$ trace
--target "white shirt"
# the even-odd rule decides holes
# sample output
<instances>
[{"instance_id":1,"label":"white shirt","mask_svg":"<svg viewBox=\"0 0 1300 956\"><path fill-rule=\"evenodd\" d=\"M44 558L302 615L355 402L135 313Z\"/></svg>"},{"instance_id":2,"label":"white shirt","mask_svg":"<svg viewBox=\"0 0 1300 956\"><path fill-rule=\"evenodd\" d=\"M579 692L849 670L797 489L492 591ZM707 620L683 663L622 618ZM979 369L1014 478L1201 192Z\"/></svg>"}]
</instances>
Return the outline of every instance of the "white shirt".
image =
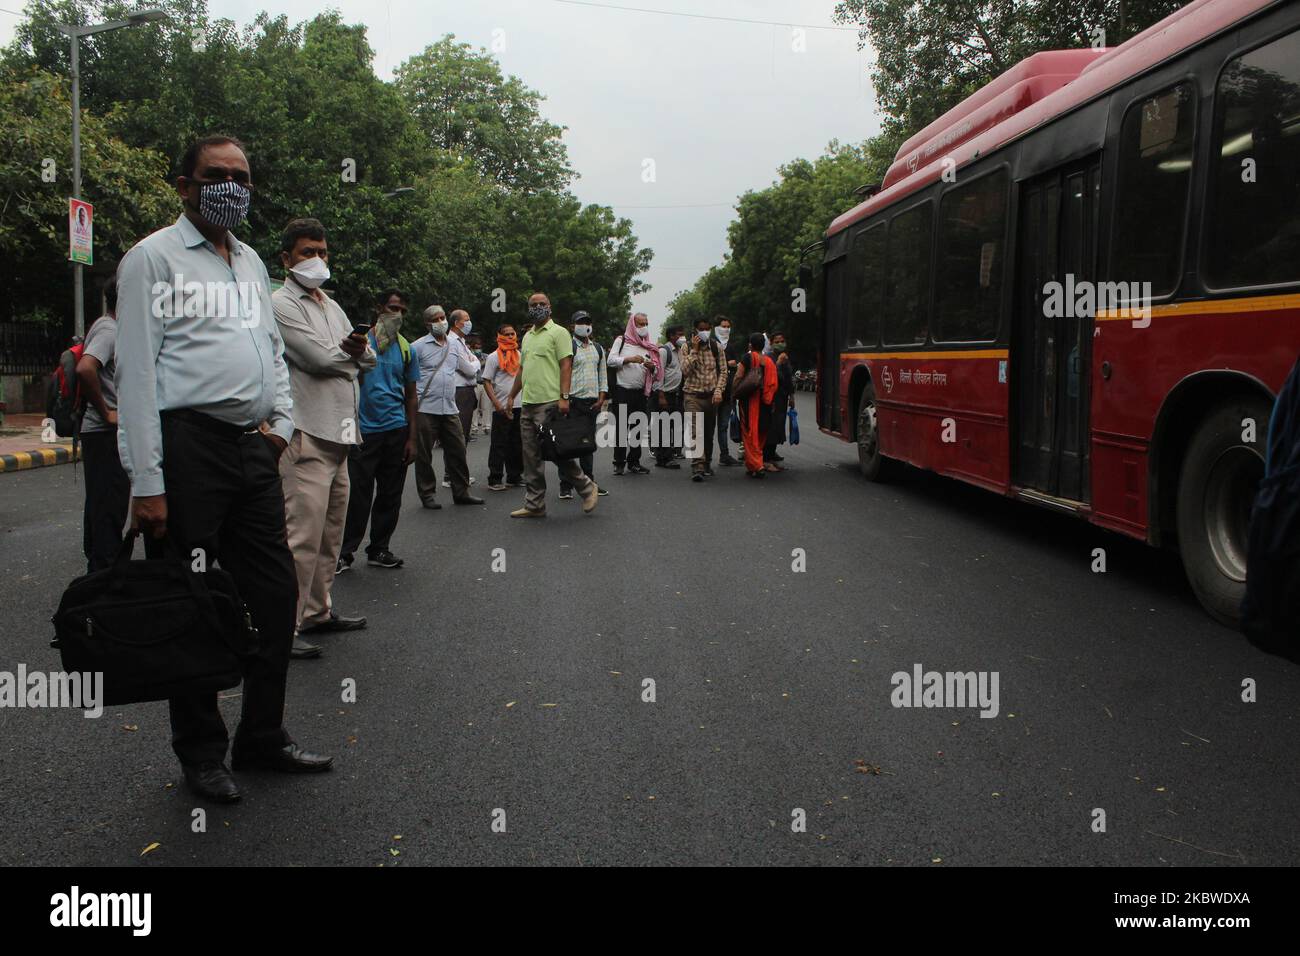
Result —
<instances>
[{"instance_id":1,"label":"white shirt","mask_svg":"<svg viewBox=\"0 0 1300 956\"><path fill-rule=\"evenodd\" d=\"M489 355L484 364L483 371L484 380L491 383L493 391L498 401L503 404L508 398L513 387L516 376L510 374L501 367L498 352L494 351ZM522 408L522 391L514 397L513 408L517 409Z\"/></svg>"},{"instance_id":2,"label":"white shirt","mask_svg":"<svg viewBox=\"0 0 1300 956\"><path fill-rule=\"evenodd\" d=\"M469 349L464 339L453 332L449 332L447 337L454 349L452 359L457 362L456 379L456 387L462 387L475 386L478 382L478 375L481 370L481 364L478 358ZM470 366L473 371L466 371Z\"/></svg>"},{"instance_id":3,"label":"white shirt","mask_svg":"<svg viewBox=\"0 0 1300 956\"><path fill-rule=\"evenodd\" d=\"M636 391L644 388L647 366L643 363L626 364L626 359L632 357L648 358L650 352L638 344L629 342L625 343L622 335L615 339L608 353L607 362L609 366L617 369L616 382L618 386Z\"/></svg>"}]
</instances>

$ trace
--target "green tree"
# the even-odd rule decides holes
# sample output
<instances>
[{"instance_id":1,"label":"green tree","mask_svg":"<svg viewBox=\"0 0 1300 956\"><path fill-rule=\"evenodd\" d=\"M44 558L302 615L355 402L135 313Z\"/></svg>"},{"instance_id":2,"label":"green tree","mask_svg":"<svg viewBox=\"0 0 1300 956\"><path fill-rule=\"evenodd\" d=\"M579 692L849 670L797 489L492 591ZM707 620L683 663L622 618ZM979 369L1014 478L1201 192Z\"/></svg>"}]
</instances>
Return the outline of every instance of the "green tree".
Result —
<instances>
[{"instance_id":1,"label":"green tree","mask_svg":"<svg viewBox=\"0 0 1300 956\"><path fill-rule=\"evenodd\" d=\"M396 84L431 147L453 158L467 157L492 181L508 189L537 190L563 190L574 177L561 136L565 128L549 122L540 113L541 96L514 76L504 77L495 58L448 35L402 64L396 72Z\"/></svg>"},{"instance_id":2,"label":"green tree","mask_svg":"<svg viewBox=\"0 0 1300 956\"><path fill-rule=\"evenodd\" d=\"M39 310L72 318L72 277L68 259L68 199L71 195L71 101L68 81L37 70L21 72L0 71L0 141L7 145L0 162L0 254L6 264L0 282L0 318L8 319ZM110 274L126 250L161 222L175 217L175 202L162 177L167 161L155 151L131 147L110 133L111 120L82 111L83 197L94 205L95 264L88 279ZM87 309L96 310L98 302L92 291L87 296Z\"/></svg>"}]
</instances>

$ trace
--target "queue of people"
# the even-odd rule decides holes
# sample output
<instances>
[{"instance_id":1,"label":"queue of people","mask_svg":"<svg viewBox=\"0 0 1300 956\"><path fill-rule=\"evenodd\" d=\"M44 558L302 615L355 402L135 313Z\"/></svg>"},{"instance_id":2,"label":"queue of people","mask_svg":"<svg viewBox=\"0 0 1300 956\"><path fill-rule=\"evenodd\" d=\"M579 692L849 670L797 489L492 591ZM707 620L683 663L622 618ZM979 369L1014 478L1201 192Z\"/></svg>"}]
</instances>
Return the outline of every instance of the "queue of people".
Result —
<instances>
[{"instance_id":1,"label":"queue of people","mask_svg":"<svg viewBox=\"0 0 1300 956\"><path fill-rule=\"evenodd\" d=\"M81 431L86 465L85 554L91 572L113 563L127 525L145 535L147 556L160 557L167 540L184 555L203 554L232 575L263 642L246 665L241 719L232 744L213 692L171 699L172 745L190 789L205 799L229 803L241 797L231 769L325 772L333 760L297 745L282 724L288 662L322 655L315 636L366 628L366 618L344 614L333 604L332 585L364 553L368 566L393 570L405 565L390 549L411 464L423 508L440 510L433 449L441 446L445 486L456 506L483 506L473 491L466 446L478 428L490 437L486 488L497 493L521 487L524 501L511 517L531 520L548 514L543 433L556 416L657 411L697 414L706 427L690 458L692 481L711 478L715 432L721 465L732 464L726 437L732 402L751 369L763 380L737 403L746 469L757 477L779 469L780 424L794 387L780 335L751 337L748 352L735 352L728 319L668 329L665 343L655 343L646 314L636 313L608 349L593 339L593 319L585 310L573 313L568 328L555 322L545 293L530 295L526 327L503 323L494 331L496 348L485 356L468 311L431 304L421 313L426 335L409 342L401 332L411 301L397 288L381 291L367 320L355 323L321 287L330 277L327 226L313 218L295 218L282 231L279 257L286 279L272 295L266 266L231 230L247 215L253 175L241 143L228 136L197 140L183 155L175 186L185 208L179 219L133 246L104 290L107 314L91 326L76 372L89 406ZM608 493L594 478L594 453L558 461L560 501L580 497L586 514ZM614 450L614 475L646 475L640 443L626 441ZM654 448L656 466L678 470L687 449L669 444ZM484 403L491 421L474 425Z\"/></svg>"}]
</instances>

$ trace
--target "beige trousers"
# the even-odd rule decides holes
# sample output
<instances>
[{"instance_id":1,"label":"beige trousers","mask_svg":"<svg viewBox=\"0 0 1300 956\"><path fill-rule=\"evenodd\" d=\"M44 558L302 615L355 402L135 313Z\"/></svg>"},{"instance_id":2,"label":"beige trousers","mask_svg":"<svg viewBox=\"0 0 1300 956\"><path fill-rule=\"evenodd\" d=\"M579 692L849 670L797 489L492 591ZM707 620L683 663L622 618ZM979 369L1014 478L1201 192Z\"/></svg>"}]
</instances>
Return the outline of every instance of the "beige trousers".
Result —
<instances>
[{"instance_id":1,"label":"beige trousers","mask_svg":"<svg viewBox=\"0 0 1300 956\"><path fill-rule=\"evenodd\" d=\"M330 594L340 551L349 495L348 446L323 440L297 430L279 461L285 504L288 543L294 559L298 587L297 628L321 623L329 618L332 606Z\"/></svg>"}]
</instances>

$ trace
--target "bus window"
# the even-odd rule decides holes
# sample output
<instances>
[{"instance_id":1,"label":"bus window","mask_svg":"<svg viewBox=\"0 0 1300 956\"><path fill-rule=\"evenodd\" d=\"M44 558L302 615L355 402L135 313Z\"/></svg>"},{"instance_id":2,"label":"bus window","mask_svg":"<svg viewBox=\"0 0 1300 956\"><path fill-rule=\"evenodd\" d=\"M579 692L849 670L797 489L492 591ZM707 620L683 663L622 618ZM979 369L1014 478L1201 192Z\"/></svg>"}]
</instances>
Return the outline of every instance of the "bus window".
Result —
<instances>
[{"instance_id":1,"label":"bus window","mask_svg":"<svg viewBox=\"0 0 1300 956\"><path fill-rule=\"evenodd\" d=\"M850 348L873 347L878 346L883 293L883 277L886 227L883 221L854 236L850 261L855 283L847 344Z\"/></svg>"},{"instance_id":2,"label":"bus window","mask_svg":"<svg viewBox=\"0 0 1300 956\"><path fill-rule=\"evenodd\" d=\"M1208 230L1207 283L1218 289L1283 283L1300 279L1300 32L1294 32L1231 61L1220 76L1216 92L1215 155Z\"/></svg>"},{"instance_id":3,"label":"bus window","mask_svg":"<svg viewBox=\"0 0 1300 956\"><path fill-rule=\"evenodd\" d=\"M1186 212L1192 165L1194 128L1194 103L1191 85L1185 83L1131 105L1125 115L1121 128L1110 279L1125 282L1150 282L1153 296L1167 295L1177 287L1182 267Z\"/></svg>"},{"instance_id":4,"label":"bus window","mask_svg":"<svg viewBox=\"0 0 1300 956\"><path fill-rule=\"evenodd\" d=\"M935 340L948 342L993 341L998 333L1004 259L1008 175L1003 170L949 189L941 201L936 279Z\"/></svg>"},{"instance_id":5,"label":"bus window","mask_svg":"<svg viewBox=\"0 0 1300 956\"><path fill-rule=\"evenodd\" d=\"M895 216L889 224L885 297L883 308L882 335L885 345L916 345L926 342L928 327L928 295L930 288L930 269L932 204L928 201Z\"/></svg>"}]
</instances>

